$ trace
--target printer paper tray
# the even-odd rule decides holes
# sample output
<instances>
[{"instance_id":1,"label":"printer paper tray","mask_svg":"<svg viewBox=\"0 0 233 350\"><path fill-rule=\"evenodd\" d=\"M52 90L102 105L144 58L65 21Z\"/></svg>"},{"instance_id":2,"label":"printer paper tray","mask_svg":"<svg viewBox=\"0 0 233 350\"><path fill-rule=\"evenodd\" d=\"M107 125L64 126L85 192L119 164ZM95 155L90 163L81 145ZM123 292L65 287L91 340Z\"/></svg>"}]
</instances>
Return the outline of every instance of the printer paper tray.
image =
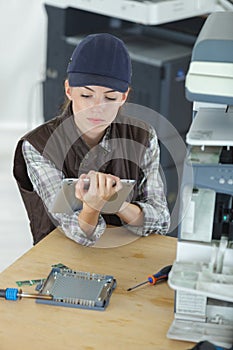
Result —
<instances>
[{"instance_id":1,"label":"printer paper tray","mask_svg":"<svg viewBox=\"0 0 233 350\"><path fill-rule=\"evenodd\" d=\"M230 348L233 342L233 326L229 325L215 324L193 321L189 321L185 320L175 319L168 330L167 337L171 339L181 340L186 341L192 342L209 341L219 346Z\"/></svg>"},{"instance_id":2,"label":"printer paper tray","mask_svg":"<svg viewBox=\"0 0 233 350\"><path fill-rule=\"evenodd\" d=\"M189 131L186 136L186 140L188 144L192 145L207 146L233 146L233 112L227 112L222 108L200 108L193 121Z\"/></svg>"},{"instance_id":3,"label":"printer paper tray","mask_svg":"<svg viewBox=\"0 0 233 350\"><path fill-rule=\"evenodd\" d=\"M225 266L222 273L214 273L208 270L208 265L203 263L179 262L174 262L173 266L169 274L168 283L170 287L176 290L184 291L206 296L212 298L226 301L233 302L233 267Z\"/></svg>"}]
</instances>

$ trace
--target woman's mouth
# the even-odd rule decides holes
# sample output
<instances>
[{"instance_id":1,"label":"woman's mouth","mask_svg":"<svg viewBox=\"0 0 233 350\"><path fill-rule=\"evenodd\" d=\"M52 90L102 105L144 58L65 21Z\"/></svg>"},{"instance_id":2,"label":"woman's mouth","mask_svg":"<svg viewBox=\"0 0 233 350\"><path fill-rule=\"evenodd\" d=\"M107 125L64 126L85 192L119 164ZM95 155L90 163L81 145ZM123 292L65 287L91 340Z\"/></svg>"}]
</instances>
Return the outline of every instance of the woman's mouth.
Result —
<instances>
[{"instance_id":1,"label":"woman's mouth","mask_svg":"<svg viewBox=\"0 0 233 350\"><path fill-rule=\"evenodd\" d=\"M93 124L98 124L103 123L106 121L103 119L98 118L90 117L86 119Z\"/></svg>"}]
</instances>

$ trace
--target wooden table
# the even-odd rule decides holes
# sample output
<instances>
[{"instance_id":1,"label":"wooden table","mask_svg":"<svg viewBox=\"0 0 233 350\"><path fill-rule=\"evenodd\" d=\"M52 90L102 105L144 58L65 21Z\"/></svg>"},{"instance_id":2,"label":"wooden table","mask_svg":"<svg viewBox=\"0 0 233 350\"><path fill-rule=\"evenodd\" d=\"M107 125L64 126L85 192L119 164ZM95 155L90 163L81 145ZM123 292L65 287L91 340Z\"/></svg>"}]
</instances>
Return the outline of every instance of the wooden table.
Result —
<instances>
[{"instance_id":1,"label":"wooden table","mask_svg":"<svg viewBox=\"0 0 233 350\"><path fill-rule=\"evenodd\" d=\"M21 280L37 279L47 277L53 264L62 263L75 270L113 275L117 281L117 287L112 294L109 305L105 311L99 311L38 304L33 299L24 299L17 301L0 300L0 350L24 349L69 350L115 349L119 350L138 349L174 349L190 349L195 344L167 339L166 334L173 319L174 293L165 282L154 286L147 285L130 292L125 291L130 287L145 280L148 274L154 273L164 266L174 262L176 251L176 238L155 235L134 239L128 244L123 240L120 246L113 248L93 248L81 246L67 238L57 229L0 274L0 288L17 287L15 282ZM123 233L118 229L105 236L100 245L105 246L108 241L110 246L115 246L117 231L123 237ZM23 286L23 292L34 292L35 286Z\"/></svg>"}]
</instances>

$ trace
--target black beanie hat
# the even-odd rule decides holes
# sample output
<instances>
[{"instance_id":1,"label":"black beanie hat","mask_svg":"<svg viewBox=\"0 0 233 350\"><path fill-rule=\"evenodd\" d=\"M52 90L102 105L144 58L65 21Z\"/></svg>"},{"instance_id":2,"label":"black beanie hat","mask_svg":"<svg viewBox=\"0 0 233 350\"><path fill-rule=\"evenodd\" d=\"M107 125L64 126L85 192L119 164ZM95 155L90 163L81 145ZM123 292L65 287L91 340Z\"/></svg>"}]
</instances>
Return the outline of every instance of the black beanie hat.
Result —
<instances>
[{"instance_id":1,"label":"black beanie hat","mask_svg":"<svg viewBox=\"0 0 233 350\"><path fill-rule=\"evenodd\" d=\"M69 85L74 87L77 86L83 86L94 85L108 87L111 89L122 92L126 92L131 82L131 62L129 54L123 41L113 35L106 33L102 33L96 34L89 35L82 40L75 49L69 62L67 70Z\"/></svg>"}]
</instances>

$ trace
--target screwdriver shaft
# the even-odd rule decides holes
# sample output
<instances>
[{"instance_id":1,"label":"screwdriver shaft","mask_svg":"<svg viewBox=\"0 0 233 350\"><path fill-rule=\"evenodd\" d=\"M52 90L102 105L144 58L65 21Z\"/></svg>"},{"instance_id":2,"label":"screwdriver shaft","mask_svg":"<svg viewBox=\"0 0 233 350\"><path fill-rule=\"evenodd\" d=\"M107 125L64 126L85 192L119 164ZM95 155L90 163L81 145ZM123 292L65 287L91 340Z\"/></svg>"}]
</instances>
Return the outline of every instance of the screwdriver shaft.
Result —
<instances>
[{"instance_id":1,"label":"screwdriver shaft","mask_svg":"<svg viewBox=\"0 0 233 350\"><path fill-rule=\"evenodd\" d=\"M132 287L127 289L127 291L130 291L141 286L146 284L150 282L146 281L144 282L143 282Z\"/></svg>"},{"instance_id":2,"label":"screwdriver shaft","mask_svg":"<svg viewBox=\"0 0 233 350\"><path fill-rule=\"evenodd\" d=\"M172 265L168 265L161 269L160 271L153 275L148 276L148 280L144 282L138 284L132 287L127 289L127 291L130 291L135 289L139 287L148 283L152 284L150 285L155 285L157 283L161 281L164 281L168 279L168 275L172 267Z\"/></svg>"}]
</instances>

